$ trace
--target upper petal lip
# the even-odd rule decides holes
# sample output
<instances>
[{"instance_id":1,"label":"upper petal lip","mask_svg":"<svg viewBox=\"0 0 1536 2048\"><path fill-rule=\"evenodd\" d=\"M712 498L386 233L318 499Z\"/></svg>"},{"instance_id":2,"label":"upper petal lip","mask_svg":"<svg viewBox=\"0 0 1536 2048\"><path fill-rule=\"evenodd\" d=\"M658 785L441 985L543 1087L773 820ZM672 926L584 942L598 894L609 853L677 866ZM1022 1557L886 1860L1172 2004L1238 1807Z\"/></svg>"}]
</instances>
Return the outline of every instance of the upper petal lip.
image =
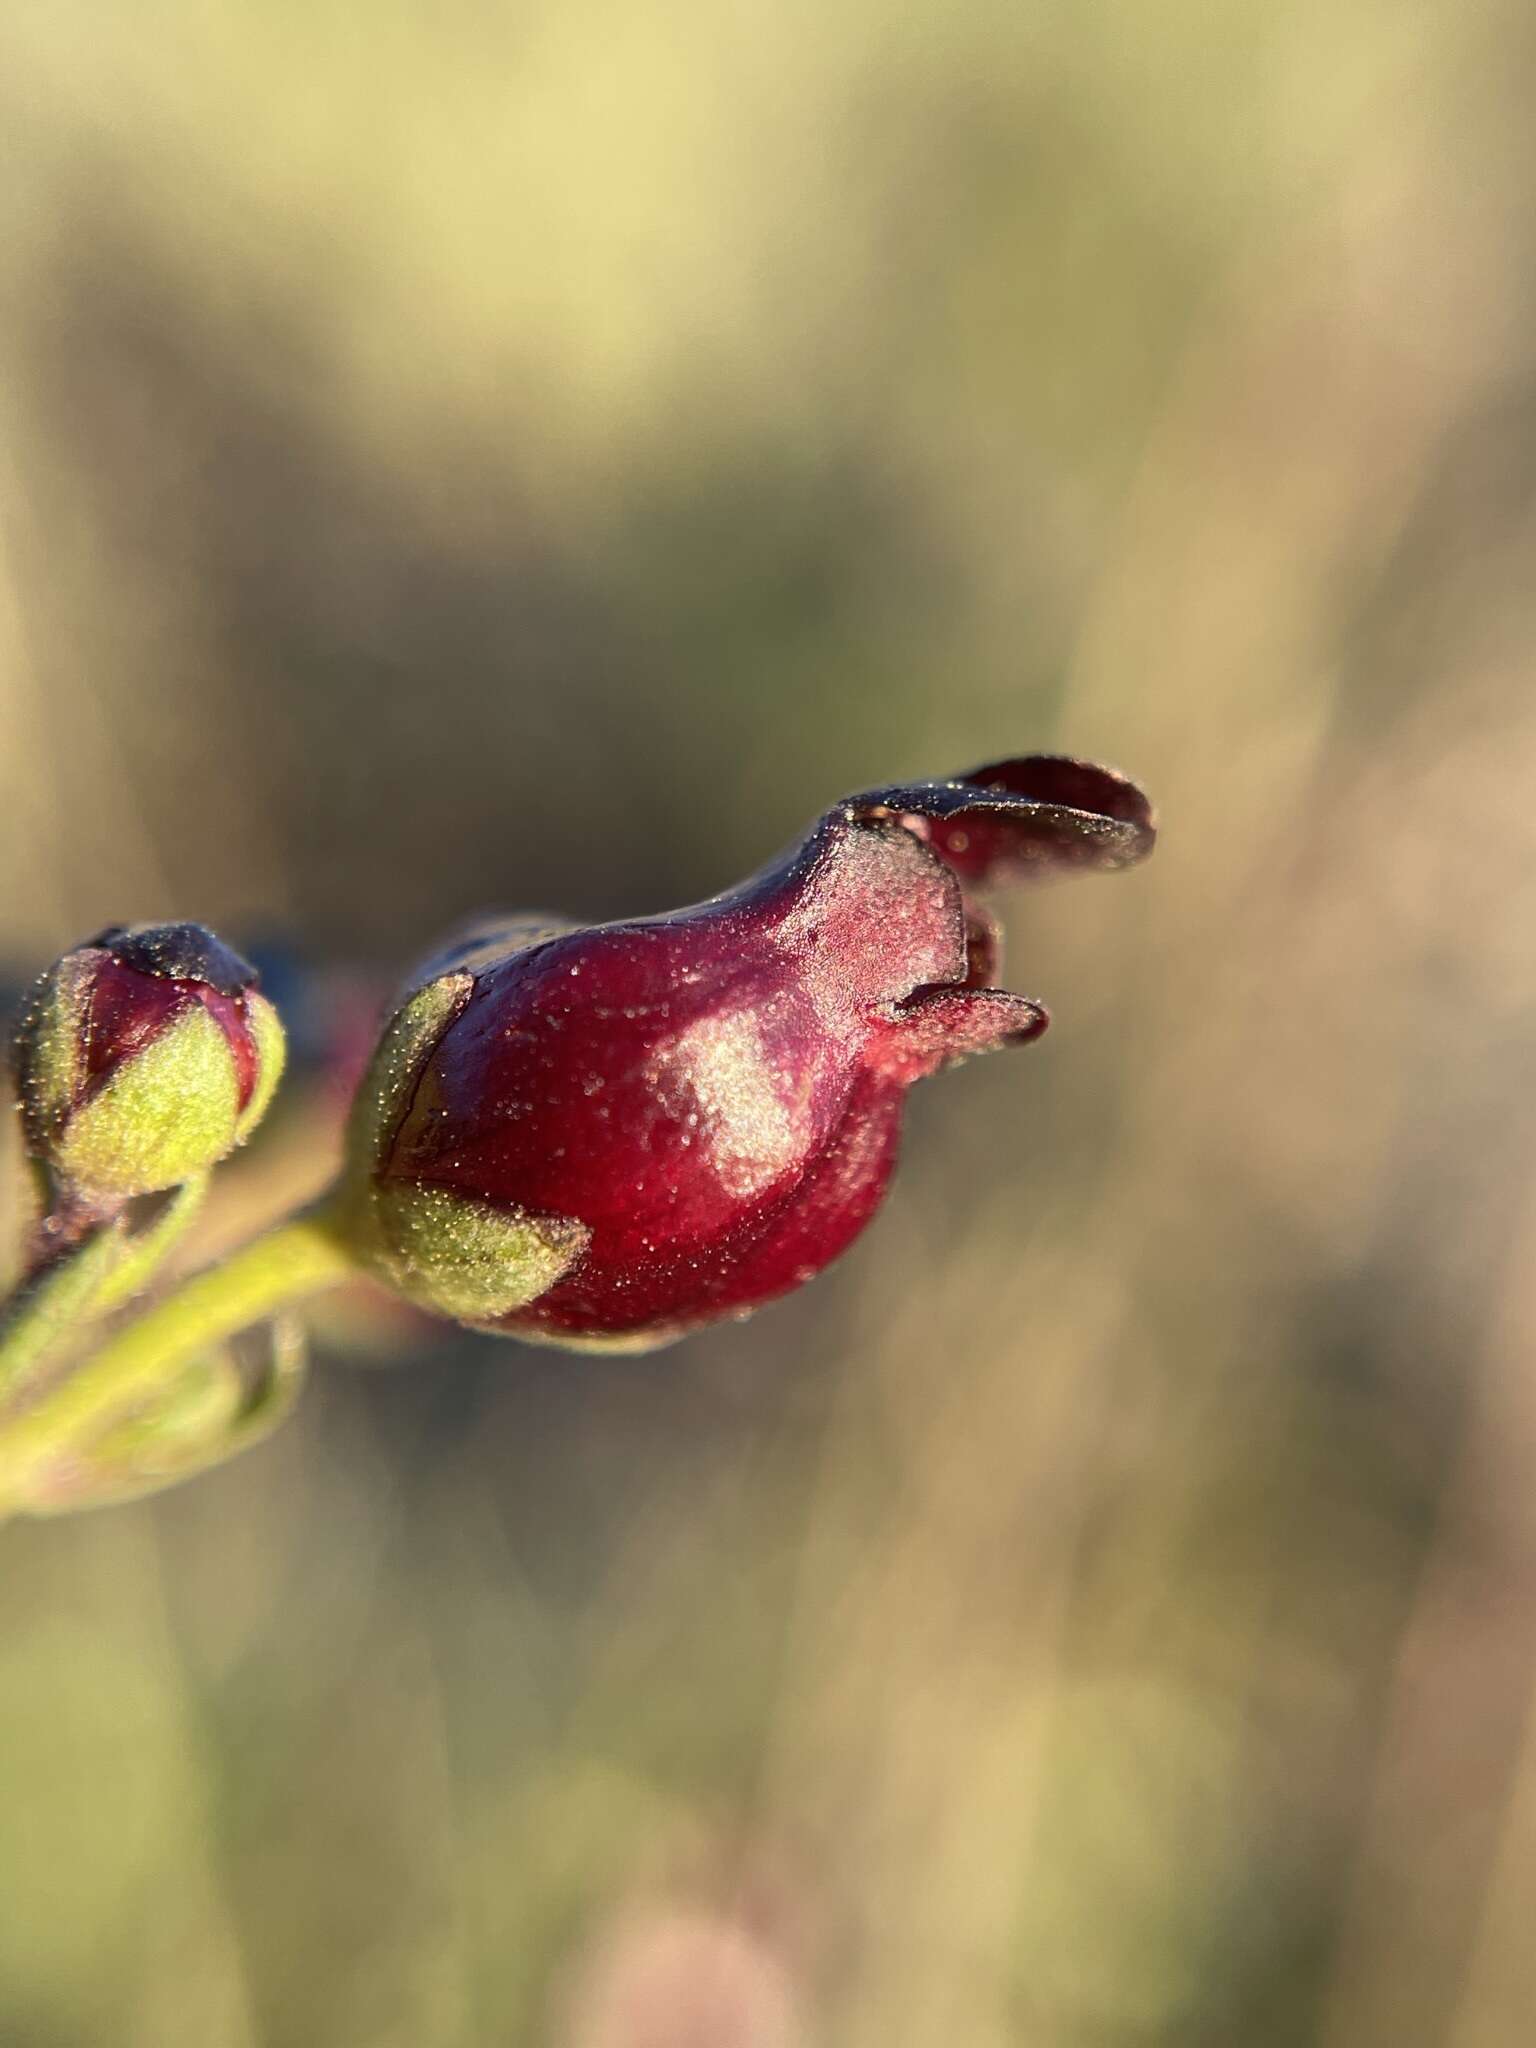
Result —
<instances>
[{"instance_id":1,"label":"upper petal lip","mask_svg":"<svg viewBox=\"0 0 1536 2048\"><path fill-rule=\"evenodd\" d=\"M1156 818L1150 802L1136 784L1117 771L1070 756L1032 755L988 764L946 781L892 786L850 797L838 808L851 819L892 818L925 842L964 881L983 888L1058 871L1129 868L1148 857L1156 841Z\"/></svg>"}]
</instances>

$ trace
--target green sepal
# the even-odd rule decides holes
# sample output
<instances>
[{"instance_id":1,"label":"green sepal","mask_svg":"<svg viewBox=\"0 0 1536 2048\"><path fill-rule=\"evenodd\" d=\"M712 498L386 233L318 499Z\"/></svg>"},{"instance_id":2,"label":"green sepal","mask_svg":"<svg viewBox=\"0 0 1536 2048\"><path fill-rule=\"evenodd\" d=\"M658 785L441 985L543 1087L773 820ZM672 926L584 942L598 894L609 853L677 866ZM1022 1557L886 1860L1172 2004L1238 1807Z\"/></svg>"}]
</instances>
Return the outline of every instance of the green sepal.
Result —
<instances>
[{"instance_id":1,"label":"green sepal","mask_svg":"<svg viewBox=\"0 0 1536 2048\"><path fill-rule=\"evenodd\" d=\"M371 1203L374 1260L398 1291L423 1307L468 1323L490 1322L528 1304L551 1288L580 1257L591 1237L587 1227L574 1219L498 1209L443 1188L407 1181L384 1181L373 1187Z\"/></svg>"},{"instance_id":2,"label":"green sepal","mask_svg":"<svg viewBox=\"0 0 1536 2048\"><path fill-rule=\"evenodd\" d=\"M47 1154L66 1124L81 1083L90 982L101 953L82 948L56 962L34 985L17 1031L13 1056L28 1144L33 1153Z\"/></svg>"},{"instance_id":3,"label":"green sepal","mask_svg":"<svg viewBox=\"0 0 1536 2048\"><path fill-rule=\"evenodd\" d=\"M571 1268L591 1240L588 1227L573 1219L494 1207L448 1189L379 1173L403 1122L412 1111L424 1065L473 992L471 973L450 970L412 991L391 1018L356 1095L348 1128L343 1192L335 1216L347 1245L368 1271L418 1306L466 1323L490 1323L539 1297Z\"/></svg>"},{"instance_id":4,"label":"green sepal","mask_svg":"<svg viewBox=\"0 0 1536 2048\"><path fill-rule=\"evenodd\" d=\"M225 1033L207 1010L194 1004L168 1025L150 1044L117 1067L97 1093L71 1115L52 1149L56 1171L75 1185L102 1195L131 1196L170 1188L210 1168L235 1145L237 1134L238 1094L235 1068Z\"/></svg>"},{"instance_id":5,"label":"green sepal","mask_svg":"<svg viewBox=\"0 0 1536 2048\"><path fill-rule=\"evenodd\" d=\"M245 995L245 1020L252 1037L256 1058L256 1078L252 1093L236 1124L235 1143L243 1144L265 1115L284 1071L286 1055L286 1038L281 1020L275 1007L259 990L252 988Z\"/></svg>"},{"instance_id":6,"label":"green sepal","mask_svg":"<svg viewBox=\"0 0 1536 2048\"><path fill-rule=\"evenodd\" d=\"M354 1098L346 1138L347 1178L355 1183L372 1174L408 1110L423 1065L444 1032L465 1005L474 986L470 973L446 973L413 992L391 1016Z\"/></svg>"}]
</instances>

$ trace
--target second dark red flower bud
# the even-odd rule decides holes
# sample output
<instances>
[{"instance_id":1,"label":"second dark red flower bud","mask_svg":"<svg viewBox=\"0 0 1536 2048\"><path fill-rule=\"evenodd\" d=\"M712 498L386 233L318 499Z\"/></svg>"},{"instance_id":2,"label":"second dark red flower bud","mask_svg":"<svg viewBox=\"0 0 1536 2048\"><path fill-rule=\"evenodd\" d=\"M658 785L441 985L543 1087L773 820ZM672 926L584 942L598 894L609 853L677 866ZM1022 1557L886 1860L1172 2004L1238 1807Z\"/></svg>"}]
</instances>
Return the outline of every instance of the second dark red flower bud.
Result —
<instances>
[{"instance_id":1,"label":"second dark red flower bud","mask_svg":"<svg viewBox=\"0 0 1536 2048\"><path fill-rule=\"evenodd\" d=\"M1035 873L1128 866L1150 852L1155 832L1147 799L1126 779L1090 763L1040 756L1000 763L954 780L881 789L837 804L798 847L741 887L683 912L581 930L520 921L480 933L427 964L399 1006L357 1102L351 1142L351 1228L367 1263L417 1301L467 1321L557 1343L645 1348L719 1317L742 1314L813 1277L853 1241L879 1204L896 1159L905 1089L945 1063L1036 1037L1048 1020L1037 1002L996 987L997 929L971 892Z\"/></svg>"}]
</instances>

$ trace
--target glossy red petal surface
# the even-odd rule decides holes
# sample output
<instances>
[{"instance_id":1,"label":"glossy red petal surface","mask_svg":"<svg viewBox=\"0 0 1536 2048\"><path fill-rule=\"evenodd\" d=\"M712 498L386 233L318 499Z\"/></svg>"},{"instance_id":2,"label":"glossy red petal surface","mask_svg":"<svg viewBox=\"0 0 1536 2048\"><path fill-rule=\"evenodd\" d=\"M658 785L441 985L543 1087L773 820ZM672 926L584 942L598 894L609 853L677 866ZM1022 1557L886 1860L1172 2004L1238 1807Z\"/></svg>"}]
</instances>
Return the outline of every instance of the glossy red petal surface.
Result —
<instances>
[{"instance_id":1,"label":"glossy red petal surface","mask_svg":"<svg viewBox=\"0 0 1536 2048\"><path fill-rule=\"evenodd\" d=\"M576 1272L529 1306L505 1319L502 1328L542 1336L670 1338L712 1321L745 1314L804 1285L840 1256L866 1227L888 1187L898 1153L904 1089L867 1070L857 1077L837 1128L794 1183L773 1200L738 1218L732 1228L684 1253L628 1259L608 1258L596 1244Z\"/></svg>"},{"instance_id":2,"label":"glossy red petal surface","mask_svg":"<svg viewBox=\"0 0 1536 2048\"><path fill-rule=\"evenodd\" d=\"M594 1252L617 1259L681 1254L722 1233L797 1179L841 1117L860 1046L847 1020L826 1015L789 961L761 944L734 943L717 953L718 933L662 922L576 933L487 971L438 1046L392 1149L391 1170L504 1205L579 1218L594 1231Z\"/></svg>"}]
</instances>

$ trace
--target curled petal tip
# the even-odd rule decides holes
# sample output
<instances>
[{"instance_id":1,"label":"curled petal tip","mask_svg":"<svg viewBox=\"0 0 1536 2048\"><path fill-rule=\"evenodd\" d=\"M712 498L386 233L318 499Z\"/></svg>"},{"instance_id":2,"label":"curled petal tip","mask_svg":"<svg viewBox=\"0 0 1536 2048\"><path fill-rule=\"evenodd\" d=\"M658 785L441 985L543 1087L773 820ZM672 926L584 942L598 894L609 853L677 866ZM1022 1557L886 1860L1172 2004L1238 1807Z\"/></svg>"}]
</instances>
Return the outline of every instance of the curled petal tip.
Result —
<instances>
[{"instance_id":1,"label":"curled petal tip","mask_svg":"<svg viewBox=\"0 0 1536 2048\"><path fill-rule=\"evenodd\" d=\"M1083 869L1115 870L1144 860L1155 844L1156 822L1151 804L1139 787L1117 771L1066 756L1035 755L988 764L946 782L895 787L849 800L852 816L895 818L932 848L961 880L979 887Z\"/></svg>"},{"instance_id":2,"label":"curled petal tip","mask_svg":"<svg viewBox=\"0 0 1536 2048\"><path fill-rule=\"evenodd\" d=\"M989 792L1013 794L1041 802L1098 814L1135 826L1155 838L1155 814L1151 802L1139 786L1117 769L1068 756L1043 754L1010 759L976 768L956 779L963 783L980 787Z\"/></svg>"}]
</instances>

